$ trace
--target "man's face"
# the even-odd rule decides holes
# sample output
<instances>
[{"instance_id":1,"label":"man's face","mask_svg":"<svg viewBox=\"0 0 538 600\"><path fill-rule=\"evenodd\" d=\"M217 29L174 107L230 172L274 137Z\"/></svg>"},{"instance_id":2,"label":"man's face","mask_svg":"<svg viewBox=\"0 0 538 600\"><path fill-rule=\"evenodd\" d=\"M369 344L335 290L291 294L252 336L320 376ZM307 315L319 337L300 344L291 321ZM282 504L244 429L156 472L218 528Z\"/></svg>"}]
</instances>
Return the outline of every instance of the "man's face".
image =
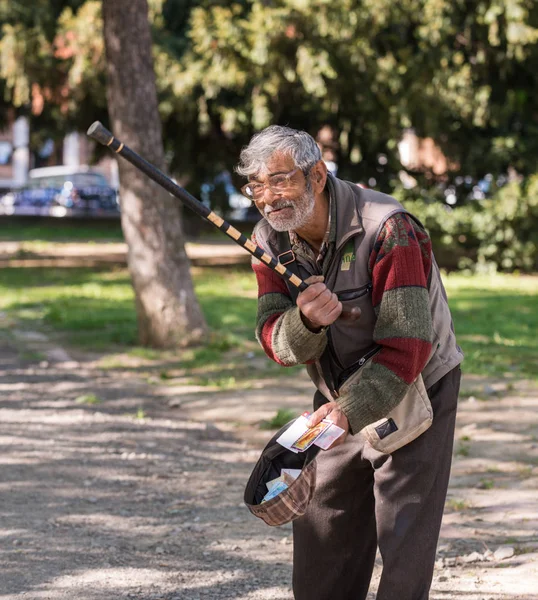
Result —
<instances>
[{"instance_id":1,"label":"man's face","mask_svg":"<svg viewBox=\"0 0 538 600\"><path fill-rule=\"evenodd\" d=\"M290 156L276 153L268 160L264 173L250 180L262 183L268 182L276 175L288 174L296 170L289 178L284 189L277 191L265 188L262 197L255 201L257 208L276 231L295 231L307 224L313 213L315 205L315 196L302 170L297 170L294 161Z\"/></svg>"}]
</instances>

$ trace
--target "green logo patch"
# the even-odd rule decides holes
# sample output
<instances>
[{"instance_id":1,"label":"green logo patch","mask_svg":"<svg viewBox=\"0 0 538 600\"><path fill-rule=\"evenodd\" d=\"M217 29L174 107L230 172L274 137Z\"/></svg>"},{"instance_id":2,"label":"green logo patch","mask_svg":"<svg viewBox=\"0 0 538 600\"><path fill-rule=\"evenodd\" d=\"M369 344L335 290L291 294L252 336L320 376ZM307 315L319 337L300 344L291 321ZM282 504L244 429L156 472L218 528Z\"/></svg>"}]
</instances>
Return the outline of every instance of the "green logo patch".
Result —
<instances>
[{"instance_id":1,"label":"green logo patch","mask_svg":"<svg viewBox=\"0 0 538 600\"><path fill-rule=\"evenodd\" d=\"M346 271L350 270L352 264L356 259L354 243L351 239L346 245L344 249L341 261L340 270L342 271Z\"/></svg>"}]
</instances>

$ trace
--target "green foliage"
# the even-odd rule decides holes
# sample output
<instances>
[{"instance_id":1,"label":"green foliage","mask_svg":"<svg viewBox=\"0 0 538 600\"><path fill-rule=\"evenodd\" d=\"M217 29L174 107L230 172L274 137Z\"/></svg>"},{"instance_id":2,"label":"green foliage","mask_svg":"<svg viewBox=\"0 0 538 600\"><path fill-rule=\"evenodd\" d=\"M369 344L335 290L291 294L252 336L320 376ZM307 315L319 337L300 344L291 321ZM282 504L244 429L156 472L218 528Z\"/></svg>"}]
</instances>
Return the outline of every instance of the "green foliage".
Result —
<instances>
[{"instance_id":1,"label":"green foliage","mask_svg":"<svg viewBox=\"0 0 538 600\"><path fill-rule=\"evenodd\" d=\"M148 0L154 39L154 60L169 169L193 187L234 164L241 147L255 131L274 121L317 133L324 124L334 132L333 151L342 176L357 181L374 177L380 190L391 190L399 165L397 145L405 128L413 127L421 137L432 137L449 158L455 173L476 176L506 172L510 165L525 176L538 171L538 129L534 91L538 84L538 4L530 0L486 0L479 2L455 0L279 0L271 3L263 0ZM74 127L84 130L96 117L106 121L104 54L99 0L38 0L26 6L22 1L1 0L0 85L8 103L28 112L31 104L33 137L59 137Z\"/></svg>"},{"instance_id":2,"label":"green foliage","mask_svg":"<svg viewBox=\"0 0 538 600\"><path fill-rule=\"evenodd\" d=\"M479 272L491 272L495 270L533 272L538 269L538 173L520 182L513 181L500 188L492 198L478 201L453 208L439 201L427 201L423 199L405 199L412 195L401 190L396 194L403 202L406 208L418 217L429 231L439 263L443 266L453 269L457 268Z\"/></svg>"},{"instance_id":3,"label":"green foliage","mask_svg":"<svg viewBox=\"0 0 538 600\"><path fill-rule=\"evenodd\" d=\"M0 78L5 84L4 102L16 108L18 113L31 116L31 143L34 148L38 148L46 138L59 139L67 132L84 125L88 106L96 114L102 115L105 104L102 67L102 40L100 35L95 35L95 27L99 32L100 24L96 19L96 12L101 8L98 0L37 0L31 3L15 0L9 3L4 0L0 6L1 21L0 38ZM91 56L91 60L82 65L74 57L82 44L88 45L87 56ZM79 27L74 27L66 21L66 16L75 13L80 15ZM83 73L84 81L76 75ZM101 80L100 90L98 84Z\"/></svg>"},{"instance_id":4,"label":"green foliage","mask_svg":"<svg viewBox=\"0 0 538 600\"><path fill-rule=\"evenodd\" d=\"M513 182L500 189L494 198L482 202L482 210L475 215L473 227L480 244L478 252L478 264L494 263L499 269L506 271L520 270L525 271L533 271L538 269L538 173L522 183Z\"/></svg>"},{"instance_id":5,"label":"green foliage","mask_svg":"<svg viewBox=\"0 0 538 600\"><path fill-rule=\"evenodd\" d=\"M408 210L420 220L429 232L432 242L437 261L443 267L451 270L459 268L462 260L467 258L476 259L477 250L479 243L474 233L473 222L476 206L464 206L453 209L441 201L427 201L423 199L405 200L398 192L396 195Z\"/></svg>"}]
</instances>

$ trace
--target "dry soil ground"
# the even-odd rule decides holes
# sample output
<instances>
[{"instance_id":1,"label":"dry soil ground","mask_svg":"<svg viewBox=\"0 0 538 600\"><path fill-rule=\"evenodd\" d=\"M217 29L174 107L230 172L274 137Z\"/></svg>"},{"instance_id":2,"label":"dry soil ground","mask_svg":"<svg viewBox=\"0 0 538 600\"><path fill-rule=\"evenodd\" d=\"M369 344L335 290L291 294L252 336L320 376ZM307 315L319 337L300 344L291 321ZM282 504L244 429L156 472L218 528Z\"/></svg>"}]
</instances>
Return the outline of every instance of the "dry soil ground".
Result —
<instances>
[{"instance_id":1,"label":"dry soil ground","mask_svg":"<svg viewBox=\"0 0 538 600\"><path fill-rule=\"evenodd\" d=\"M290 586L292 541L289 526L270 529L250 515L242 503L243 487L268 433L257 425L284 406L300 412L309 406L311 387L305 377L262 379L248 390L236 391L192 387L174 381L149 382L138 366L108 371L99 366L98 357L69 354L36 332L15 330L13 335L0 341L0 600L49 600L182 599L291 600ZM466 378L460 408L453 470L431 599L436 600L538 600L538 387L528 382L488 381ZM40 361L21 361L21 353L40 352Z\"/></svg>"}]
</instances>

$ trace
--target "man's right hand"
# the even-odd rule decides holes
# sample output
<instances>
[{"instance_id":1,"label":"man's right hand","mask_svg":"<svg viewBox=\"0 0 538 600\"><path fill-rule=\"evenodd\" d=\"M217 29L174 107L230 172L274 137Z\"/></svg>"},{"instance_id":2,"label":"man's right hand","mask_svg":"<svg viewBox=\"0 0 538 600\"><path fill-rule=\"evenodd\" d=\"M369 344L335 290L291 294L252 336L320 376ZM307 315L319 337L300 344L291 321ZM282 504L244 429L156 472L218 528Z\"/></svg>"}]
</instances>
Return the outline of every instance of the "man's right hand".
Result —
<instances>
[{"instance_id":1,"label":"man's right hand","mask_svg":"<svg viewBox=\"0 0 538 600\"><path fill-rule=\"evenodd\" d=\"M300 309L303 322L308 329L314 332L319 331L322 327L330 325L339 318L342 312L342 304L334 293L330 291L324 283L324 276L312 276L305 280L309 287L297 296L297 305Z\"/></svg>"}]
</instances>

